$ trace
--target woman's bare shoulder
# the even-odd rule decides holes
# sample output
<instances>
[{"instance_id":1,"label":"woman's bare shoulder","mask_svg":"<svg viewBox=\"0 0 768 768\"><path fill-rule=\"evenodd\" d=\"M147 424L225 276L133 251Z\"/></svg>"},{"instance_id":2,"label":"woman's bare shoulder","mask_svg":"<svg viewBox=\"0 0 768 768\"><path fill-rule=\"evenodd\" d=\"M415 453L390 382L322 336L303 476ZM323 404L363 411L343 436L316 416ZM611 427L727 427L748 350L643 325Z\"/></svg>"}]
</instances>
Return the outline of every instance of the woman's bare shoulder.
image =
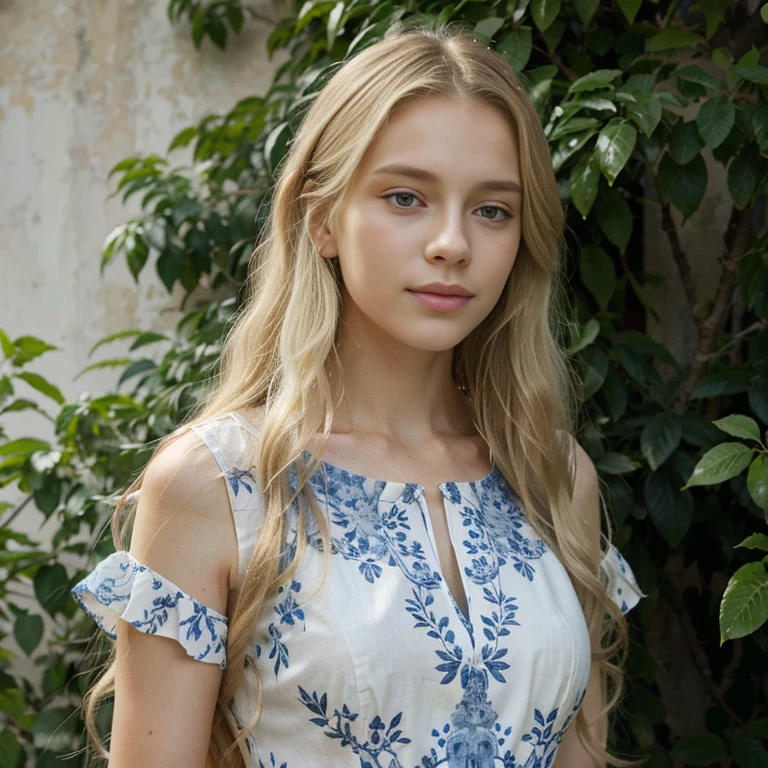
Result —
<instances>
[{"instance_id":1,"label":"woman's bare shoulder","mask_svg":"<svg viewBox=\"0 0 768 768\"><path fill-rule=\"evenodd\" d=\"M162 447L149 462L142 482L133 526L130 553L147 567L157 570L204 602L215 593L218 598L214 607L222 613L226 611L226 589L210 590L211 582L227 584L237 555L237 540L225 478L210 450L194 431L188 429Z\"/></svg>"}]
</instances>

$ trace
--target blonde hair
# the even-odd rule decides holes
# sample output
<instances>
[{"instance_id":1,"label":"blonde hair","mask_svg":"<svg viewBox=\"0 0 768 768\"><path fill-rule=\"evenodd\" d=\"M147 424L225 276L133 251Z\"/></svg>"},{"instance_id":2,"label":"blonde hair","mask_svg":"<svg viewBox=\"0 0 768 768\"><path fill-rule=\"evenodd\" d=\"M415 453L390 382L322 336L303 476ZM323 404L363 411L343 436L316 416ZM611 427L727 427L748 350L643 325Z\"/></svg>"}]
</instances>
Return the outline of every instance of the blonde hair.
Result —
<instances>
[{"instance_id":1,"label":"blonde hair","mask_svg":"<svg viewBox=\"0 0 768 768\"><path fill-rule=\"evenodd\" d=\"M214 718L207 768L244 768L248 763L246 736L261 717L261 681L254 719L240 730L229 707L243 678L246 652L266 602L295 574L307 543L302 517L296 555L288 570L279 569L286 511L297 498L302 516L314 514L328 564L329 527L305 483L321 465L317 456L303 453L319 432L327 440L343 382L335 348L341 305L337 262L320 257L308 234L309 207L323 217L333 232L357 167L394 108L409 100L433 93L492 104L508 121L516 136L522 187L522 239L511 277L491 314L454 349L453 378L467 394L473 417L501 472L522 501L532 525L561 559L577 591L591 635L604 639L591 653L601 668L607 712L617 703L622 689L627 630L623 614L608 597L599 580L595 549L586 538L582 514L573 507L574 465L569 447L560 436L574 434L577 405L573 373L554 333L564 325L561 313L564 214L552 168L549 148L537 114L517 76L504 60L460 28L446 24L436 28L400 26L344 63L315 98L291 144L276 181L270 221L252 256L248 278L249 298L224 342L219 377L185 427L232 412L263 406L258 455L253 468L264 497L263 520L238 600L229 619L227 658ZM95 725L99 702L114 691L114 646L104 674L84 697L85 724L94 743L106 754ZM146 467L119 501L111 525L116 548L125 549L133 510L121 526L121 510L129 492L140 488ZM583 707L575 723L585 747L596 757L621 765L588 730ZM296 466L298 487L292 494L287 474ZM161 439L154 456L179 435L178 431Z\"/></svg>"}]
</instances>

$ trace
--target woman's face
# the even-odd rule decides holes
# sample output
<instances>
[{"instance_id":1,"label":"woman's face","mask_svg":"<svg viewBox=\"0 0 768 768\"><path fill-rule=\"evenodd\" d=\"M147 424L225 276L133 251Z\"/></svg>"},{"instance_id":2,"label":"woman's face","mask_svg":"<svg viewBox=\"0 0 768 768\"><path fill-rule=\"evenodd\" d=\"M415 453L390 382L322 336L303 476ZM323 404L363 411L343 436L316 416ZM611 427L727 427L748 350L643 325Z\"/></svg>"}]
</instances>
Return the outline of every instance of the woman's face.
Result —
<instances>
[{"instance_id":1,"label":"woman's face","mask_svg":"<svg viewBox=\"0 0 768 768\"><path fill-rule=\"evenodd\" d=\"M437 95L418 98L396 109L366 155L350 189L337 231L331 233L324 256L338 255L343 279L342 322L354 337L359 322L416 349L438 351L453 348L487 317L499 298L515 261L521 239L521 197L517 142L511 126L492 106ZM449 294L462 289L469 297L435 295L431 282L446 285Z\"/></svg>"}]
</instances>

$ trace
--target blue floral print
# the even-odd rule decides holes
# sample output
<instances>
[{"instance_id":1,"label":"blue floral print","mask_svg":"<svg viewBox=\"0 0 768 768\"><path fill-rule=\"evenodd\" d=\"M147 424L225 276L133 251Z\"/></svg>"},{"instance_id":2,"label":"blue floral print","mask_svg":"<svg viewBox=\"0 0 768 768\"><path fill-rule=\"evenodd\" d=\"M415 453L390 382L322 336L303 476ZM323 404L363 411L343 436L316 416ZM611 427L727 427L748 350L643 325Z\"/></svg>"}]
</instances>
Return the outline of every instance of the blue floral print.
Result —
<instances>
[{"instance_id":1,"label":"blue floral print","mask_svg":"<svg viewBox=\"0 0 768 768\"><path fill-rule=\"evenodd\" d=\"M282 633L278 627L279 623L292 626L305 621L305 611L297 605L295 597L301 590L301 582L292 579L289 589L284 585L278 588L278 601L282 595L283 599L274 606L273 611L278 617L278 623L271 622L268 627L268 633L271 640L271 647L268 658L274 659L274 673L277 679L281 666L287 668L289 664L289 650L282 637ZM262 655L262 646L257 643L254 649L256 659Z\"/></svg>"},{"instance_id":2,"label":"blue floral print","mask_svg":"<svg viewBox=\"0 0 768 768\"><path fill-rule=\"evenodd\" d=\"M121 618L142 632L176 639L189 655L198 660L220 664L222 669L226 668L226 644L228 618L197 600L174 584L137 561L126 551L118 551L105 558L92 572L71 589L71 593L83 609L107 635L115 639L117 618Z\"/></svg>"},{"instance_id":3,"label":"blue floral print","mask_svg":"<svg viewBox=\"0 0 768 768\"><path fill-rule=\"evenodd\" d=\"M285 579L258 618L246 655L243 683L230 707L240 728L253 718L256 675L262 691L263 715L247 738L252 768L351 767L392 768L552 768L559 745L582 704L591 664L589 637L580 604L565 568L534 530L520 501L496 466L483 480L440 484L445 520L466 602L466 615L459 607L445 581L423 486L368 478L323 462L308 485L330 527L331 543L326 585L318 590L325 571L317 522L300 497L285 512L284 540L279 567L281 573L297 554L299 523L302 519L309 544L292 578ZM226 665L227 619L122 552L102 563L72 592L101 628L113 635L117 617L131 622L140 631L176 638L191 657ZM231 414L193 427L210 449L224 474L238 539L241 580L260 529L263 497L254 476L240 460L247 449L243 420ZM608 596L625 612L643 597L629 566L615 547L608 547L599 571ZM296 472L292 466L288 477L295 490Z\"/></svg>"},{"instance_id":4,"label":"blue floral print","mask_svg":"<svg viewBox=\"0 0 768 768\"><path fill-rule=\"evenodd\" d=\"M402 717L402 712L397 713L388 724L377 715L367 726L367 738L361 742L353 732L353 724L360 714L351 711L345 703L341 710L334 708L332 714L328 715L328 697L326 692L319 696L316 692L310 694L299 685L300 700L315 717L310 718L310 722L325 729L325 735L333 739L338 739L340 747L350 747L354 753L360 757L361 768L403 768L395 750L395 744L409 744L411 740L403 735L403 730L399 728Z\"/></svg>"}]
</instances>

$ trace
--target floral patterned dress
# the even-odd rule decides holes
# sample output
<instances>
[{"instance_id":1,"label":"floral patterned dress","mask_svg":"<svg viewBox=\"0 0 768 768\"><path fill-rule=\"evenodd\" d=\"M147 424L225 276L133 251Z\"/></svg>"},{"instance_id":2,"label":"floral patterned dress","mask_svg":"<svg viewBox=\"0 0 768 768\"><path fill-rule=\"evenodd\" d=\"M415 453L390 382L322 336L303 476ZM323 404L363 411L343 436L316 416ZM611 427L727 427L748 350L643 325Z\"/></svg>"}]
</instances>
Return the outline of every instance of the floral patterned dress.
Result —
<instances>
[{"instance_id":1,"label":"floral patterned dress","mask_svg":"<svg viewBox=\"0 0 768 768\"><path fill-rule=\"evenodd\" d=\"M263 714L247 740L253 768L535 768L552 765L558 746L582 703L590 670L590 642L583 612L564 566L531 526L519 501L496 466L483 480L440 484L451 538L468 603L468 617L459 609L443 577L422 486L364 477L324 462L310 483L330 522L333 545L326 580L318 592L324 563L318 534L308 522L309 544L296 577L282 587L255 627L244 676L231 709L242 727L254 713L254 664L263 682ZM122 550L101 561L71 592L102 630L113 638L118 617L144 632L174 638L194 659L226 667L227 617L205 605ZM263 499L246 463L255 428L236 412L193 427L226 474L239 547L239 575L242 580L254 546ZM627 612L642 596L628 565L612 546L601 563L601 575L610 597ZM284 554L291 557L296 541L297 510L292 508Z\"/></svg>"}]
</instances>

